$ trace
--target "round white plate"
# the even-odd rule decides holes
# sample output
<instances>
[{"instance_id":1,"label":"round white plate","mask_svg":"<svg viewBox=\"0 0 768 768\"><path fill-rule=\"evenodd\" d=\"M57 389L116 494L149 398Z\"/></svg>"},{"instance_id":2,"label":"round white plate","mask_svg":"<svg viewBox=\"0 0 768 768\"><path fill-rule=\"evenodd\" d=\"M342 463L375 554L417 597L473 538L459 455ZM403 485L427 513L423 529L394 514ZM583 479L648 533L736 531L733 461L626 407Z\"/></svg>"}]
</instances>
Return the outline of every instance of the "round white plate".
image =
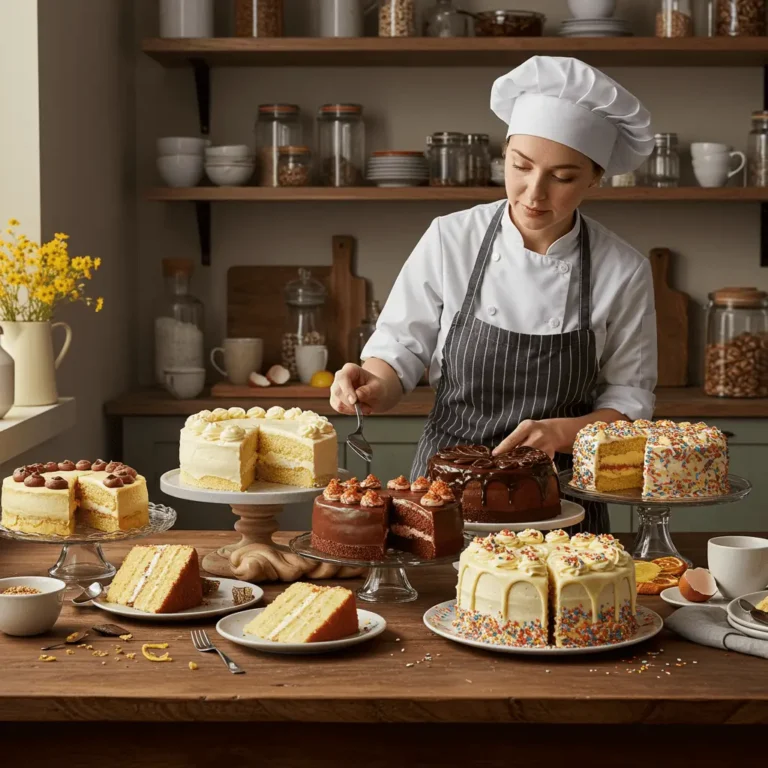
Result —
<instances>
[{"instance_id":1,"label":"round white plate","mask_svg":"<svg viewBox=\"0 0 768 768\"><path fill-rule=\"evenodd\" d=\"M561 511L559 515L550 519L533 522L513 523L486 523L465 521L464 526L465 531L476 533L491 533L503 530L520 531L530 528L547 531L571 526L583 521L585 514L584 509L581 505L566 499L561 499Z\"/></svg>"},{"instance_id":2,"label":"round white plate","mask_svg":"<svg viewBox=\"0 0 768 768\"><path fill-rule=\"evenodd\" d=\"M549 656L589 654L614 650L638 644L652 638L663 629L663 620L659 615L644 606L637 605L637 619L639 626L637 633L630 639L619 643L579 648L560 648L552 646L540 647L519 647L503 646L479 641L460 634L454 625L456 599L438 604L427 610L423 618L424 624L436 634L449 640L485 650L506 653Z\"/></svg>"},{"instance_id":3,"label":"round white plate","mask_svg":"<svg viewBox=\"0 0 768 768\"><path fill-rule=\"evenodd\" d=\"M748 612L743 610L738 603L738 599L744 599L756 606L759 603L768 595L768 589L756 592L741 596L741 597L728 602L726 609L729 619L740 628L751 629L755 631L762 632L764 636L768 633L768 626L760 624L752 619Z\"/></svg>"},{"instance_id":4,"label":"round white plate","mask_svg":"<svg viewBox=\"0 0 768 768\"><path fill-rule=\"evenodd\" d=\"M106 602L103 597L93 601L93 605L106 612L132 619L159 622L169 621L174 622L199 620L236 612L255 605L263 596L263 590L258 586L250 583L232 579L217 577L213 579L220 582L218 591L205 597L202 605L175 613L150 613L119 604ZM249 601L237 606L233 604L232 587L250 587L253 591L253 598Z\"/></svg>"},{"instance_id":5,"label":"round white plate","mask_svg":"<svg viewBox=\"0 0 768 768\"><path fill-rule=\"evenodd\" d=\"M357 634L338 640L309 643L283 643L266 640L253 636L244 636L243 628L265 608L257 608L225 617L217 623L216 630L221 636L237 644L265 652L283 654L317 654L337 651L370 640L383 632L386 628L386 621L376 613L361 609L357 609L359 629Z\"/></svg>"},{"instance_id":6,"label":"round white plate","mask_svg":"<svg viewBox=\"0 0 768 768\"><path fill-rule=\"evenodd\" d=\"M718 591L709 601L703 602L692 602L683 597L678 587L671 587L664 590L660 593L660 597L669 604L678 607L709 607L726 609L730 601L728 598L724 598Z\"/></svg>"},{"instance_id":7,"label":"round white plate","mask_svg":"<svg viewBox=\"0 0 768 768\"><path fill-rule=\"evenodd\" d=\"M759 630L736 623L729 614L726 618L730 626L739 632L750 637L761 640L768 640L768 632L764 632Z\"/></svg>"}]
</instances>

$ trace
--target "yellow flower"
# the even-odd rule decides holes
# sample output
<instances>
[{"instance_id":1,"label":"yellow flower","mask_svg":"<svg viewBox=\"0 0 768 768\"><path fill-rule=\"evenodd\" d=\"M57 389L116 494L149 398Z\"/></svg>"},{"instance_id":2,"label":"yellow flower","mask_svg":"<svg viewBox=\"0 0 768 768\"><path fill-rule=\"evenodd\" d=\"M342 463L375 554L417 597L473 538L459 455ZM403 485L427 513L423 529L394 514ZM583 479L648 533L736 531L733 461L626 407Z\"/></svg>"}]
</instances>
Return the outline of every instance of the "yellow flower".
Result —
<instances>
[{"instance_id":1,"label":"yellow flower","mask_svg":"<svg viewBox=\"0 0 768 768\"><path fill-rule=\"evenodd\" d=\"M104 301L102 297L100 297L97 299L95 311L97 312L97 313L101 311L103 307Z\"/></svg>"},{"instance_id":2,"label":"yellow flower","mask_svg":"<svg viewBox=\"0 0 768 768\"><path fill-rule=\"evenodd\" d=\"M10 218L12 219L9 219L8 224L10 227L16 227L20 226L20 225L19 221L14 218Z\"/></svg>"},{"instance_id":3,"label":"yellow flower","mask_svg":"<svg viewBox=\"0 0 768 768\"><path fill-rule=\"evenodd\" d=\"M73 257L70 263L73 270L79 271L83 271L86 267L86 263L84 257Z\"/></svg>"},{"instance_id":4,"label":"yellow flower","mask_svg":"<svg viewBox=\"0 0 768 768\"><path fill-rule=\"evenodd\" d=\"M69 237L67 234L63 233L56 233L54 237L56 241L63 241L68 239Z\"/></svg>"},{"instance_id":5,"label":"yellow flower","mask_svg":"<svg viewBox=\"0 0 768 768\"><path fill-rule=\"evenodd\" d=\"M93 268L97 270L100 266L102 262L101 258L98 257L94 259L93 264Z\"/></svg>"}]
</instances>

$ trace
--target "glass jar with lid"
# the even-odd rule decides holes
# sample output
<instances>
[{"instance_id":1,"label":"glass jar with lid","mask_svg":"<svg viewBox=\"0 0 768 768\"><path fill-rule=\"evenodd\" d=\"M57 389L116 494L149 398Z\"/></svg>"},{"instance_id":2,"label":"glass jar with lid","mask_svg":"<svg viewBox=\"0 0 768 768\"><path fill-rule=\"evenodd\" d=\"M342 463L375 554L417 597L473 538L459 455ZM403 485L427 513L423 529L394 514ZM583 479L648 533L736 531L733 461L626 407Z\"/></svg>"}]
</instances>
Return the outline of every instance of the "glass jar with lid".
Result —
<instances>
[{"instance_id":1,"label":"glass jar with lid","mask_svg":"<svg viewBox=\"0 0 768 768\"><path fill-rule=\"evenodd\" d=\"M415 0L379 0L379 37L404 37L416 35L416 13Z\"/></svg>"},{"instance_id":2,"label":"glass jar with lid","mask_svg":"<svg viewBox=\"0 0 768 768\"><path fill-rule=\"evenodd\" d=\"M380 313L380 305L378 301L372 300L367 303L367 309L366 316L361 325L351 331L349 341L348 360L357 364L361 364L361 356L363 349L375 330Z\"/></svg>"},{"instance_id":3,"label":"glass jar with lid","mask_svg":"<svg viewBox=\"0 0 768 768\"><path fill-rule=\"evenodd\" d=\"M162 269L165 285L165 290L161 305L155 318L154 340L155 346L155 379L158 384L165 384L165 370L171 368L204 368L204 303L189 293L189 285L193 269L193 260L181 258L167 258L162 260Z\"/></svg>"},{"instance_id":4,"label":"glass jar with lid","mask_svg":"<svg viewBox=\"0 0 768 768\"><path fill-rule=\"evenodd\" d=\"M694 23L692 7L692 0L661 0L659 9L656 14L655 33L656 37L671 38L689 37L694 35Z\"/></svg>"},{"instance_id":5,"label":"glass jar with lid","mask_svg":"<svg viewBox=\"0 0 768 768\"><path fill-rule=\"evenodd\" d=\"M456 37L468 35L468 16L455 7L453 0L436 0L435 5L428 9L424 16L424 35L430 37Z\"/></svg>"},{"instance_id":6,"label":"glass jar with lid","mask_svg":"<svg viewBox=\"0 0 768 768\"><path fill-rule=\"evenodd\" d=\"M752 128L748 136L747 159L747 186L760 187L768 187L768 111L758 111L752 113Z\"/></svg>"},{"instance_id":7,"label":"glass jar with lid","mask_svg":"<svg viewBox=\"0 0 768 768\"><path fill-rule=\"evenodd\" d=\"M236 36L245 37L283 37L283 19L284 13L283 0L236 0L235 15L235 26Z\"/></svg>"},{"instance_id":8,"label":"glass jar with lid","mask_svg":"<svg viewBox=\"0 0 768 768\"><path fill-rule=\"evenodd\" d=\"M466 135L465 140L467 147L467 186L488 186L490 182L490 166L491 160L489 138L488 134L471 133Z\"/></svg>"},{"instance_id":9,"label":"glass jar with lid","mask_svg":"<svg viewBox=\"0 0 768 768\"><path fill-rule=\"evenodd\" d=\"M288 327L284 331L281 344L282 364L290 373L293 379L298 378L298 371L296 365L296 348L301 345L316 344L326 344L326 331L324 309L327 296L327 291L323 283L312 277L310 270L302 268L298 270L298 279L288 282L284 289L284 297L289 309Z\"/></svg>"},{"instance_id":10,"label":"glass jar with lid","mask_svg":"<svg viewBox=\"0 0 768 768\"><path fill-rule=\"evenodd\" d=\"M467 151L468 147L464 134L456 132L439 132L433 134L428 144L430 184L432 186L467 186Z\"/></svg>"},{"instance_id":11,"label":"glass jar with lid","mask_svg":"<svg viewBox=\"0 0 768 768\"><path fill-rule=\"evenodd\" d=\"M716 32L717 36L764 36L766 32L766 0L715 0L716 4L715 14Z\"/></svg>"},{"instance_id":12,"label":"glass jar with lid","mask_svg":"<svg viewBox=\"0 0 768 768\"><path fill-rule=\"evenodd\" d=\"M358 104L327 104L320 107L317 115L320 175L321 184L325 186L338 187L362 186L365 163L365 124L363 118L363 107Z\"/></svg>"},{"instance_id":13,"label":"glass jar with lid","mask_svg":"<svg viewBox=\"0 0 768 768\"><path fill-rule=\"evenodd\" d=\"M289 104L263 104L258 106L258 115L255 129L259 169L260 185L275 187L279 186L278 169L279 148L287 146L297 146L302 144L302 131L300 110L297 105Z\"/></svg>"},{"instance_id":14,"label":"glass jar with lid","mask_svg":"<svg viewBox=\"0 0 768 768\"><path fill-rule=\"evenodd\" d=\"M284 146L278 148L278 186L286 187L308 186L311 181L311 153L309 148L305 146Z\"/></svg>"},{"instance_id":15,"label":"glass jar with lid","mask_svg":"<svg viewBox=\"0 0 768 768\"><path fill-rule=\"evenodd\" d=\"M705 354L704 387L706 395L720 397L743 398L768 397L768 293L753 287L723 288L710 294L707 309L707 333Z\"/></svg>"},{"instance_id":16,"label":"glass jar with lid","mask_svg":"<svg viewBox=\"0 0 768 768\"><path fill-rule=\"evenodd\" d=\"M654 136L655 146L647 161L646 170L646 175L648 186L659 188L677 187L680 180L680 160L677 148L678 142L676 133L659 133Z\"/></svg>"}]
</instances>

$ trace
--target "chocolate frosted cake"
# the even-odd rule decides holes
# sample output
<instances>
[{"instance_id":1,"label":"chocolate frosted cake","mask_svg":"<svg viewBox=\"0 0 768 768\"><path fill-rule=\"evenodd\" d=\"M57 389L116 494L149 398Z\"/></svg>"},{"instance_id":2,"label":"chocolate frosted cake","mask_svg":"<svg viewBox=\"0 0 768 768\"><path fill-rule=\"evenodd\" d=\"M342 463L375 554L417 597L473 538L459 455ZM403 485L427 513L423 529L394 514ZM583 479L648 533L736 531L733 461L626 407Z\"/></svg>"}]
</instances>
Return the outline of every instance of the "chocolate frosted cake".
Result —
<instances>
[{"instance_id":1,"label":"chocolate frosted cake","mask_svg":"<svg viewBox=\"0 0 768 768\"><path fill-rule=\"evenodd\" d=\"M445 482L460 502L464 520L475 522L501 523L534 522L555 517L560 511L560 495L558 478L552 461L543 451L525 446L518 447L509 452L494 457L488 447L476 445L459 445L442 449L429 460L429 473L432 480Z\"/></svg>"}]
</instances>

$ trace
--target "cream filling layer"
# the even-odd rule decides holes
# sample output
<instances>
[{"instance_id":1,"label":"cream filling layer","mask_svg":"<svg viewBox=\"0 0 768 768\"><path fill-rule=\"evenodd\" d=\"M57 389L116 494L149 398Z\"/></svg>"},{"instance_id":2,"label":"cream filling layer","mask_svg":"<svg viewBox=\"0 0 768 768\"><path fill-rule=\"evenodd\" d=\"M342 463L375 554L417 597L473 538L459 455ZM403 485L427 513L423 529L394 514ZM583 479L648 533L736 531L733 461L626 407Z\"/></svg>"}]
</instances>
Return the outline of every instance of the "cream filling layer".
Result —
<instances>
[{"instance_id":1,"label":"cream filling layer","mask_svg":"<svg viewBox=\"0 0 768 768\"><path fill-rule=\"evenodd\" d=\"M180 466L191 476L199 479L207 475L224 479L239 485L241 478L241 451L242 443L211 443L196 437L188 437L182 432L180 443ZM251 462L256 463L257 457L254 452Z\"/></svg>"},{"instance_id":2,"label":"cream filling layer","mask_svg":"<svg viewBox=\"0 0 768 768\"><path fill-rule=\"evenodd\" d=\"M81 499L80 506L83 509L100 513L112 517L118 517L118 511L116 507L109 507L95 502L89 499Z\"/></svg>"},{"instance_id":3,"label":"cream filling layer","mask_svg":"<svg viewBox=\"0 0 768 768\"><path fill-rule=\"evenodd\" d=\"M419 538L428 541L432 541L433 537L426 533L410 526L399 524L392 524L389 529L396 535L406 538Z\"/></svg>"},{"instance_id":4,"label":"cream filling layer","mask_svg":"<svg viewBox=\"0 0 768 768\"><path fill-rule=\"evenodd\" d=\"M601 457L599 461L599 467L608 467L612 465L635 465L639 468L642 467L644 455L641 451L634 451L623 453L606 455Z\"/></svg>"},{"instance_id":5,"label":"cream filling layer","mask_svg":"<svg viewBox=\"0 0 768 768\"><path fill-rule=\"evenodd\" d=\"M308 597L296 608L287 615L283 619L268 635L268 639L271 640L276 636L291 623L296 620L299 616L321 593L319 592L314 592Z\"/></svg>"},{"instance_id":6,"label":"cream filling layer","mask_svg":"<svg viewBox=\"0 0 768 768\"><path fill-rule=\"evenodd\" d=\"M167 545L159 545L152 559L140 578L128 602L128 606L132 606L158 562L164 551Z\"/></svg>"},{"instance_id":7,"label":"cream filling layer","mask_svg":"<svg viewBox=\"0 0 768 768\"><path fill-rule=\"evenodd\" d=\"M283 456L272 451L265 454L260 454L259 458L262 463L282 468L293 469L305 469L313 473L315 467L314 462L310 461L297 460Z\"/></svg>"}]
</instances>

